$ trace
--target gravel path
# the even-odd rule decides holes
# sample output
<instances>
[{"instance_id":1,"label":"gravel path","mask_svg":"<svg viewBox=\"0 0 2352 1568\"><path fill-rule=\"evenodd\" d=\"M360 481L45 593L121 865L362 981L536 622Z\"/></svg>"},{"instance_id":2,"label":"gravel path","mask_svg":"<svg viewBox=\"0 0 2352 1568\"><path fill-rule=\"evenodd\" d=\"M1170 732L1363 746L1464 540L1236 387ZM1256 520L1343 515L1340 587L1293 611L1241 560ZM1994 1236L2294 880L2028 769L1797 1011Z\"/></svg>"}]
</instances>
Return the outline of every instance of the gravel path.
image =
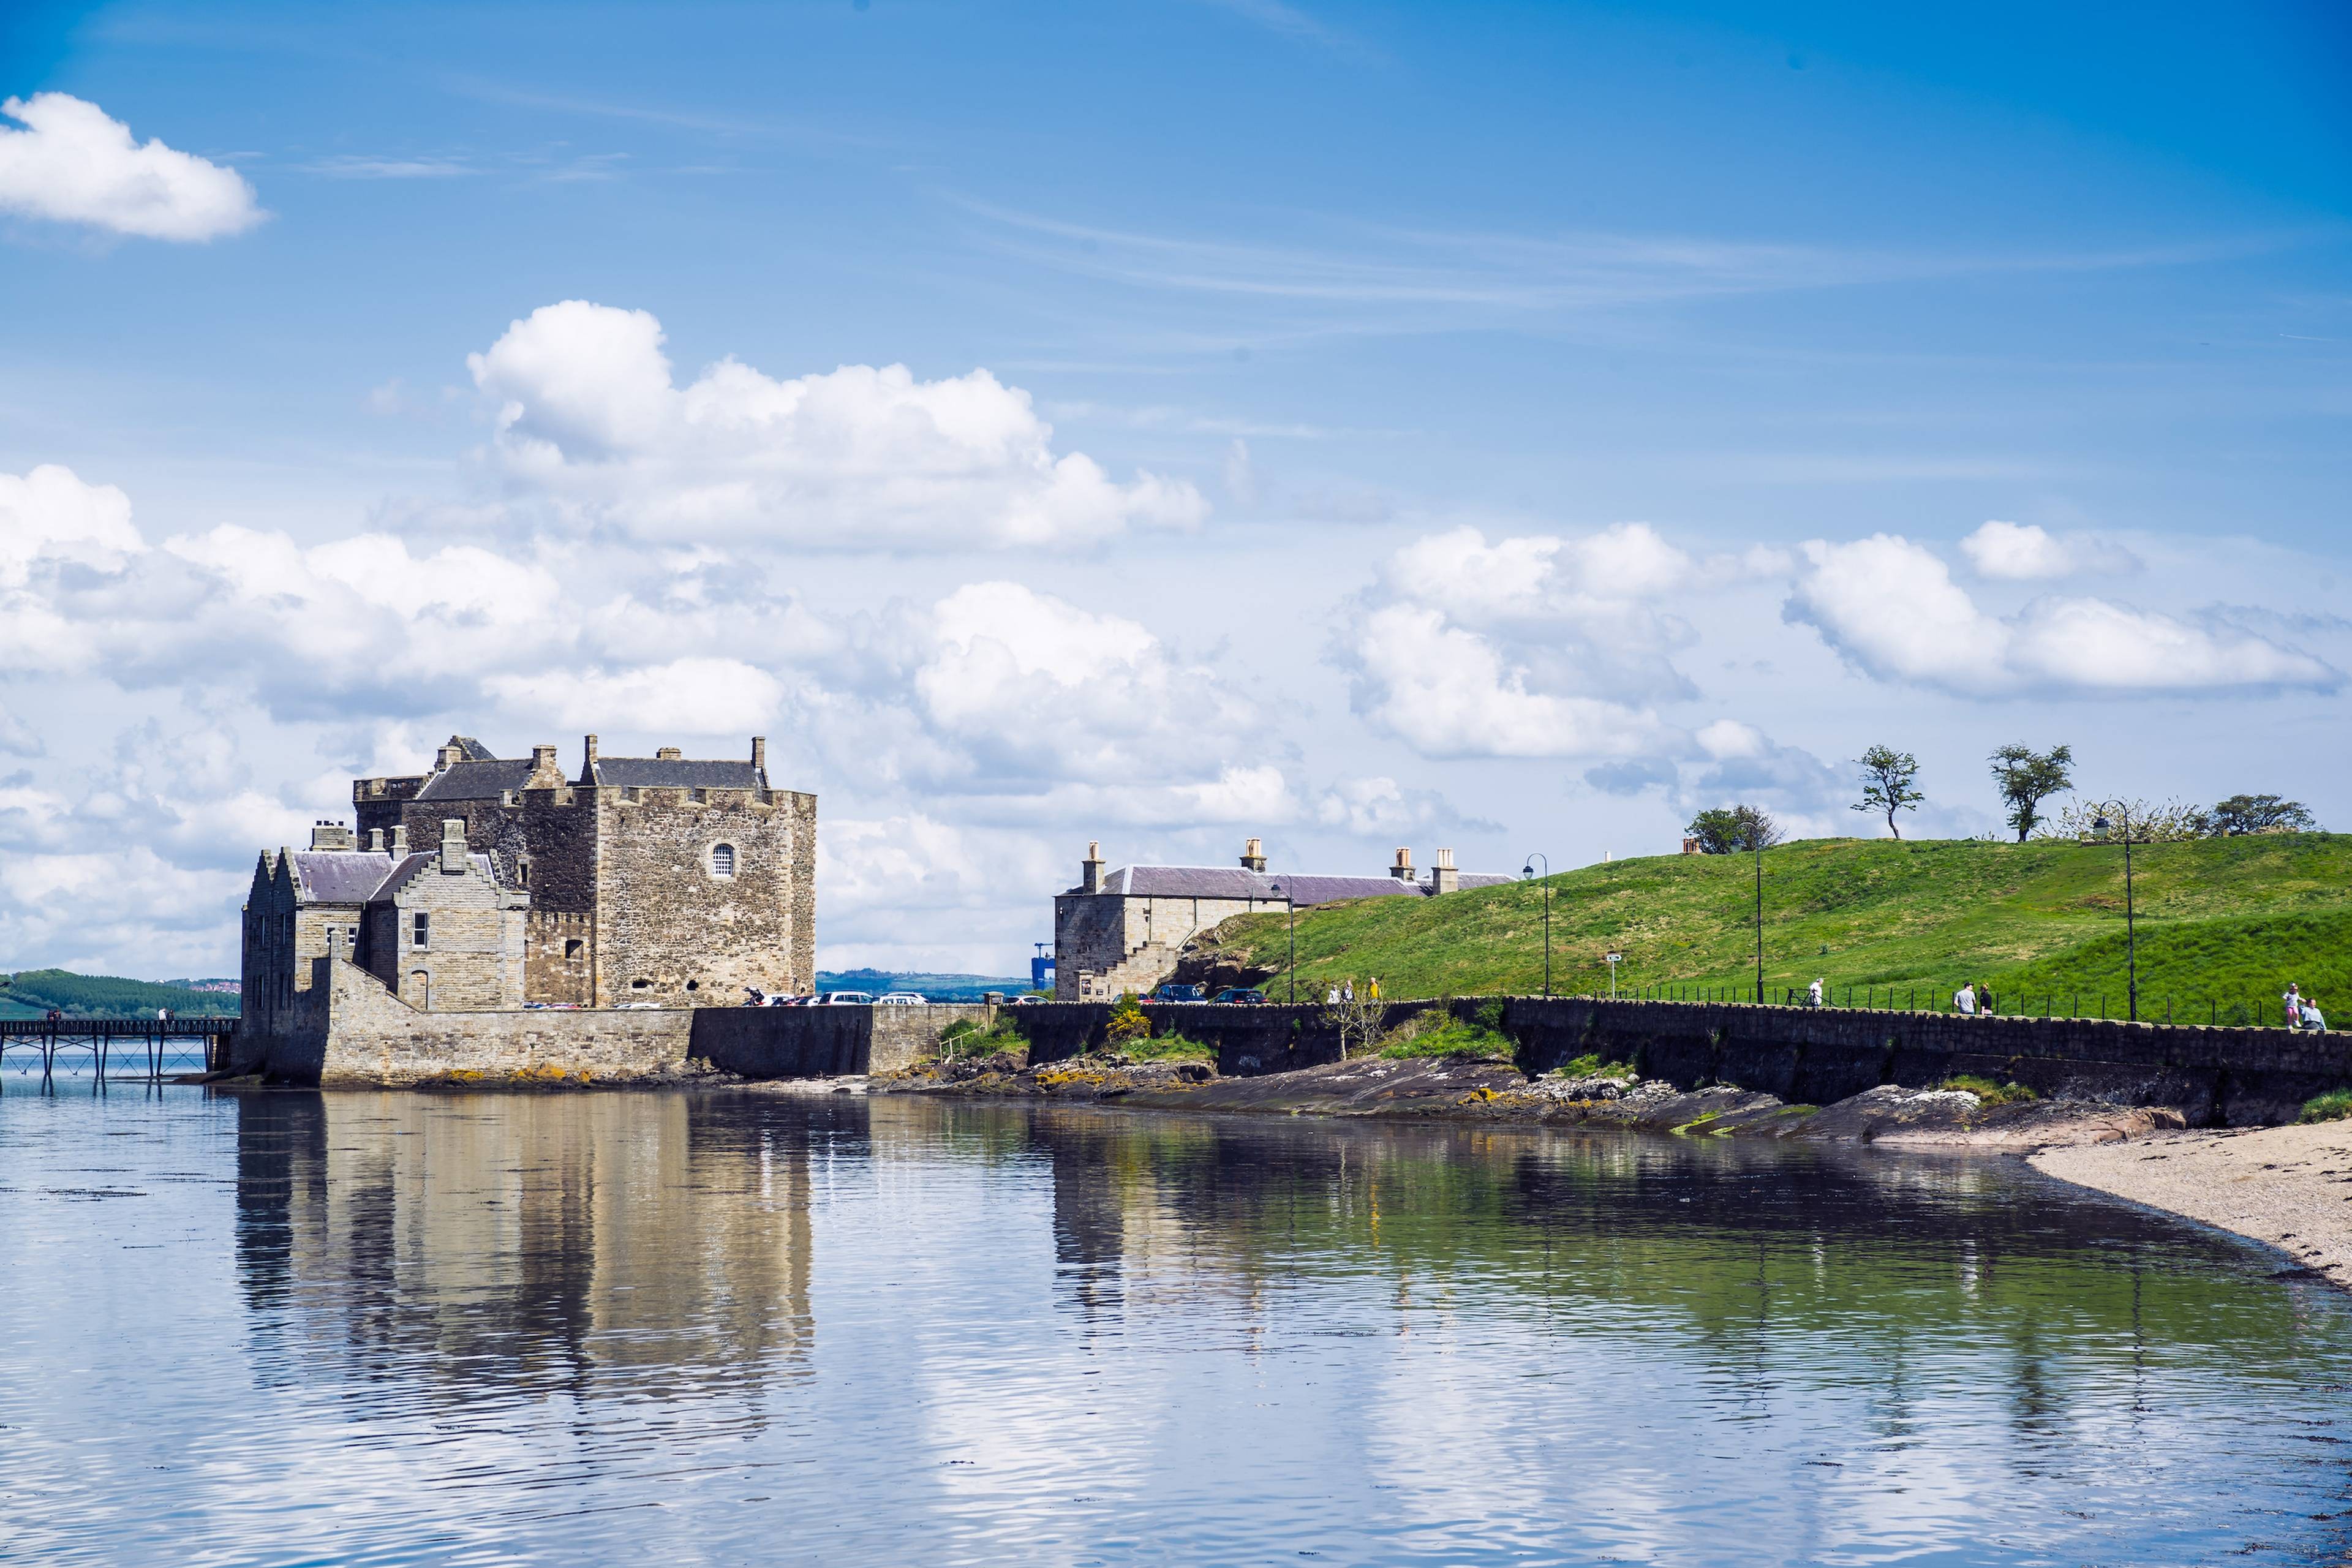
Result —
<instances>
[{"instance_id":1,"label":"gravel path","mask_svg":"<svg viewBox=\"0 0 2352 1568\"><path fill-rule=\"evenodd\" d=\"M2182 1215L2279 1247L2303 1265L2352 1289L2352 1120L2310 1125L2161 1133L2126 1142L2051 1149L2032 1157L2033 1166L2053 1176Z\"/></svg>"}]
</instances>

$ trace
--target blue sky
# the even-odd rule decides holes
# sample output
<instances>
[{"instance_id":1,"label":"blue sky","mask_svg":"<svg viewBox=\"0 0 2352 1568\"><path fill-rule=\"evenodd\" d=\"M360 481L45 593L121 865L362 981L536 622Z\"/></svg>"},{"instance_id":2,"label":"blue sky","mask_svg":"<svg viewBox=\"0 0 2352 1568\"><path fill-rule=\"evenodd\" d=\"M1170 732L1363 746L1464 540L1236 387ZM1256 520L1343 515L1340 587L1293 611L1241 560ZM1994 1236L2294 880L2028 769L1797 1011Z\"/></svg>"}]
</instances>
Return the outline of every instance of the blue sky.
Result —
<instances>
[{"instance_id":1,"label":"blue sky","mask_svg":"<svg viewBox=\"0 0 2352 1568\"><path fill-rule=\"evenodd\" d=\"M1087 838L1123 860L1227 860L1255 832L1283 864L1343 870L1447 843L1477 868L1664 850L1697 805L1755 797L1806 832L1852 832L1846 759L1884 740L1927 763L1927 833L1997 826L1981 758L2002 741L2072 742L2087 787L2156 798L2274 789L2346 824L2347 547L2352 20L2332 5L1917 14L1880 8L842 4L800 5L30 6L0 20L0 96L89 106L82 120L0 121L0 594L20 635L0 679L0 967L65 962L143 974L233 969L234 912L254 850L345 805L339 776L417 766L442 735L735 752L756 728L824 817L824 958L1002 970L1024 952ZM157 191L79 155L107 120L186 157Z\"/></svg>"}]
</instances>

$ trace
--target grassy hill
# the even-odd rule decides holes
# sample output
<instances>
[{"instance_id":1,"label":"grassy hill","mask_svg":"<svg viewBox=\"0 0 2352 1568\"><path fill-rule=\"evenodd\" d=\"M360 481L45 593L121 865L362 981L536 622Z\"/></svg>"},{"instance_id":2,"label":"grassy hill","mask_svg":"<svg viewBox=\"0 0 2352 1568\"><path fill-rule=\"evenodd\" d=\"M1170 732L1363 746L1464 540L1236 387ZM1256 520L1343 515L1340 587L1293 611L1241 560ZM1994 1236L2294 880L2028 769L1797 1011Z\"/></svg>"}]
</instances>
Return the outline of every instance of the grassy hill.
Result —
<instances>
[{"instance_id":1,"label":"grassy hill","mask_svg":"<svg viewBox=\"0 0 2352 1568\"><path fill-rule=\"evenodd\" d=\"M6 984L0 986L0 1017L38 1017L53 1007L77 1017L152 1017L158 1008L168 1008L179 1016L236 1016L240 998L231 994L194 991L186 986L108 976L86 976L61 970L37 970L5 976Z\"/></svg>"},{"instance_id":2,"label":"grassy hill","mask_svg":"<svg viewBox=\"0 0 2352 1568\"><path fill-rule=\"evenodd\" d=\"M2124 1013L2126 984L2125 887L2121 848L2062 842L1813 840L1781 846L1763 855L1764 973L1769 998L1822 976L1841 1000L1945 1001L1964 979L1990 983L2004 1011L2040 1010ZM2332 1010L2330 1022L2352 1025L2352 835L2307 834L2214 839L2134 847L2142 1017L2163 1017L2168 997L2180 1018L2278 1017L2277 995L2292 978ZM1621 951L1620 992L1752 997L1755 983L1755 868L1752 858L1672 856L1595 865L1550 877L1554 992L1606 993L1605 952ZM1389 998L1541 990L1544 938L1538 884L1531 881L1432 900L1373 899L1299 912L1297 974L1302 995L1351 976L1360 987L1376 974ZM1238 959L1276 971L1268 994L1285 994L1286 921L1280 913L1229 920L1217 937Z\"/></svg>"}]
</instances>

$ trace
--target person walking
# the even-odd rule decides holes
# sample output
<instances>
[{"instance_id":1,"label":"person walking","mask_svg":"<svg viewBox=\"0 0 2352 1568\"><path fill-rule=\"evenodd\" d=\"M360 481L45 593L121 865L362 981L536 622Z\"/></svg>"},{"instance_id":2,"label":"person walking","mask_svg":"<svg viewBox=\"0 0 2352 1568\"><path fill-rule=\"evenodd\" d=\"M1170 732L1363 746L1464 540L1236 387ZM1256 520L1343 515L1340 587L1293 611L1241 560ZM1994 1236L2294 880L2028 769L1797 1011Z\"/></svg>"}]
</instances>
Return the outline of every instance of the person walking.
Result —
<instances>
[{"instance_id":1,"label":"person walking","mask_svg":"<svg viewBox=\"0 0 2352 1568\"><path fill-rule=\"evenodd\" d=\"M1970 984L1965 982L1954 996L1955 1011L1965 1016L1974 1016L1977 1010L1975 993Z\"/></svg>"},{"instance_id":2,"label":"person walking","mask_svg":"<svg viewBox=\"0 0 2352 1568\"><path fill-rule=\"evenodd\" d=\"M1806 1006L1818 1008L1823 1005L1823 979L1816 976L1808 988Z\"/></svg>"},{"instance_id":3,"label":"person walking","mask_svg":"<svg viewBox=\"0 0 2352 1568\"><path fill-rule=\"evenodd\" d=\"M1350 979L1343 983L1341 989L1341 999L1343 1003L1352 1004L1355 998L1352 984L1352 980Z\"/></svg>"},{"instance_id":4,"label":"person walking","mask_svg":"<svg viewBox=\"0 0 2352 1568\"><path fill-rule=\"evenodd\" d=\"M1376 1002L1381 999L1381 984L1377 975L1370 978L1369 989L1369 999Z\"/></svg>"},{"instance_id":5,"label":"person walking","mask_svg":"<svg viewBox=\"0 0 2352 1568\"><path fill-rule=\"evenodd\" d=\"M2291 983L2283 995L2287 1028L2293 1030L2299 1028L2302 1023L2302 999L2297 983Z\"/></svg>"}]
</instances>

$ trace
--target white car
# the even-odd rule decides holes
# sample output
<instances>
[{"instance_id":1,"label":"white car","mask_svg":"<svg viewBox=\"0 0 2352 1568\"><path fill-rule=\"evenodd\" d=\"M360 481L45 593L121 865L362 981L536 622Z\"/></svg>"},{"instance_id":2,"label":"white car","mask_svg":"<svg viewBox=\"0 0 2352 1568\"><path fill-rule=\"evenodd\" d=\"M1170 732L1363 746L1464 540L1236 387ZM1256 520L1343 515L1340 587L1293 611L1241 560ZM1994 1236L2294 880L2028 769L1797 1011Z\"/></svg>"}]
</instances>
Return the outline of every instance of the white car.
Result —
<instances>
[{"instance_id":1,"label":"white car","mask_svg":"<svg viewBox=\"0 0 2352 1568\"><path fill-rule=\"evenodd\" d=\"M871 1005L875 999L870 994L855 991L838 991L824 994L821 1005Z\"/></svg>"},{"instance_id":2,"label":"white car","mask_svg":"<svg viewBox=\"0 0 2352 1568\"><path fill-rule=\"evenodd\" d=\"M877 1005L928 1005L927 998L919 994L905 992L886 993L876 999Z\"/></svg>"}]
</instances>

